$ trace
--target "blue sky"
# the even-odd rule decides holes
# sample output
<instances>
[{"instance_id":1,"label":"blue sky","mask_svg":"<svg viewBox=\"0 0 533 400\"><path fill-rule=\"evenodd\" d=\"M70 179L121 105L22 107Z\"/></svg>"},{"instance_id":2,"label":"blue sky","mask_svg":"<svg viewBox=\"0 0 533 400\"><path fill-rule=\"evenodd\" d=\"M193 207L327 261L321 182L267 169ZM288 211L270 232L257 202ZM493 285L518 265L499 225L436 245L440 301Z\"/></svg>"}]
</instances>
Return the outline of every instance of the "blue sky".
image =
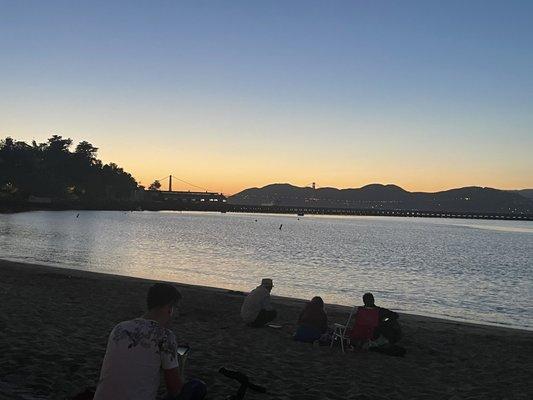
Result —
<instances>
[{"instance_id":1,"label":"blue sky","mask_svg":"<svg viewBox=\"0 0 533 400\"><path fill-rule=\"evenodd\" d=\"M104 161L116 161L144 183L171 173L210 189L231 193L248 186L261 186L275 181L303 185L315 181L321 186L356 187L372 182L395 183L412 190L435 190L470 185L510 188L533 187L533 162L529 154L533 144L533 1L445 1L279 1L260 2L218 1L90 1L86 2L0 1L0 135L25 140L42 140L55 133L96 144Z\"/></svg>"}]
</instances>

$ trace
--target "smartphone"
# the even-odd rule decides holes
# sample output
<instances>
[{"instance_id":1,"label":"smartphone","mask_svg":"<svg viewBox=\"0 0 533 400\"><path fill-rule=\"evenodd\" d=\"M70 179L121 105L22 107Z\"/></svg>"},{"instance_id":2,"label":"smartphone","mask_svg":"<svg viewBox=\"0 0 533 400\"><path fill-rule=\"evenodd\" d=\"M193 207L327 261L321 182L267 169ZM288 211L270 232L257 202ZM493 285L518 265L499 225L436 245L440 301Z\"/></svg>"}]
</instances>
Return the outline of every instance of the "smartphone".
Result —
<instances>
[{"instance_id":1,"label":"smartphone","mask_svg":"<svg viewBox=\"0 0 533 400\"><path fill-rule=\"evenodd\" d=\"M180 356L184 356L185 355L189 352L190 348L188 345L179 345L177 348L177 352Z\"/></svg>"}]
</instances>

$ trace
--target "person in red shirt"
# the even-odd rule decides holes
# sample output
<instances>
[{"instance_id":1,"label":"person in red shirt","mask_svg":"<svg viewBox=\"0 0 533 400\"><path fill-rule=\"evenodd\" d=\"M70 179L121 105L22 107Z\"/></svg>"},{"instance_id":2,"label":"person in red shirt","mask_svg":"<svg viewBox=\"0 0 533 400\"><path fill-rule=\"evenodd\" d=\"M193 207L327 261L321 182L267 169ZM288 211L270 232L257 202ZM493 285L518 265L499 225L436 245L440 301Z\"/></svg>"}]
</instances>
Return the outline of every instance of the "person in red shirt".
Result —
<instances>
[{"instance_id":1,"label":"person in red shirt","mask_svg":"<svg viewBox=\"0 0 533 400\"><path fill-rule=\"evenodd\" d=\"M358 308L355 317L355 322L350 334L352 342L357 342L377 339L380 335L387 339L388 343L393 344L400 340L402 335L400 326L398 322L399 314L385 308L376 306L374 297L372 293L364 293L363 298L364 306Z\"/></svg>"}]
</instances>

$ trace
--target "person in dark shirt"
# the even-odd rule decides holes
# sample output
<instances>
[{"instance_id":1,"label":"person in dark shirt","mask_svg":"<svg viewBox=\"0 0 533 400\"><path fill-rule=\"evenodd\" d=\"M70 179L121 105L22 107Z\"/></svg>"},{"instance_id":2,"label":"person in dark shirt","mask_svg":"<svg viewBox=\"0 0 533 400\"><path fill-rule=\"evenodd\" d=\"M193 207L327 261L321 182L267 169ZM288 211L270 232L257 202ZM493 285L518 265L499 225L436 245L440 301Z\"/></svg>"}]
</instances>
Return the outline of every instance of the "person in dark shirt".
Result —
<instances>
[{"instance_id":1,"label":"person in dark shirt","mask_svg":"<svg viewBox=\"0 0 533 400\"><path fill-rule=\"evenodd\" d=\"M294 336L294 340L311 343L320 339L322 335L326 333L328 329L328 323L327 316L324 309L324 303L322 298L317 296L312 298L301 313L298 320L298 327Z\"/></svg>"}]
</instances>

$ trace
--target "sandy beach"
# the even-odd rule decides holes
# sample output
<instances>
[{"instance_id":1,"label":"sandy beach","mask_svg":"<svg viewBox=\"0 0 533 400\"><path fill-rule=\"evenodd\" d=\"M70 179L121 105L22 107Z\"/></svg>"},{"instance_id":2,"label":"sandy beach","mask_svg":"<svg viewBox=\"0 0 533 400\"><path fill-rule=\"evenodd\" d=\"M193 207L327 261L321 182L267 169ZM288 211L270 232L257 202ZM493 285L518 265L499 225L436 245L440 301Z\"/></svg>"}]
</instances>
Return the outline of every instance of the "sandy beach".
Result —
<instances>
[{"instance_id":1,"label":"sandy beach","mask_svg":"<svg viewBox=\"0 0 533 400\"><path fill-rule=\"evenodd\" d=\"M268 387L268 394L249 393L246 398L255 399L527 399L533 397L531 374L533 370L533 332L521 330L463 323L405 314L400 315L405 337L401 343L408 351L404 359L367 352L342 354L339 348L319 347L294 342L291 338L303 300L274 298L282 329L253 329L244 327L238 315L244 294L221 289L177 284L184 298L172 327L180 342L189 344L192 348L187 365L186 375L202 378L209 386L209 399L222 399L236 389L238 385L217 373L221 366L240 370L250 375L255 382ZM117 322L139 316L143 313L146 292L152 281L43 266L0 261L0 399L64 399L96 384L109 332ZM327 304L330 322L345 322L349 308ZM360 293L354 293L354 301L359 302Z\"/></svg>"}]
</instances>

